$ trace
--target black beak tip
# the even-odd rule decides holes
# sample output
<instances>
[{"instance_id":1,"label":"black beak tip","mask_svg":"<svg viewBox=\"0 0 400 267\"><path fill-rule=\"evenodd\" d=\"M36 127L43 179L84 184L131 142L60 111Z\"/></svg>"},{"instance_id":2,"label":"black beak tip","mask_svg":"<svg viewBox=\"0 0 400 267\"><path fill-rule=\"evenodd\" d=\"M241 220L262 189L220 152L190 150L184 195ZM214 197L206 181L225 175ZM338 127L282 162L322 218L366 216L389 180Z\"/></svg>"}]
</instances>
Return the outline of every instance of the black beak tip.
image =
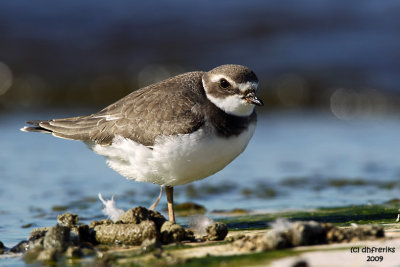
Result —
<instances>
[{"instance_id":1,"label":"black beak tip","mask_svg":"<svg viewBox=\"0 0 400 267\"><path fill-rule=\"evenodd\" d=\"M257 106L263 106L264 104L262 100L253 94L251 95L249 95L243 98L246 99L247 102L253 104Z\"/></svg>"},{"instance_id":2,"label":"black beak tip","mask_svg":"<svg viewBox=\"0 0 400 267\"><path fill-rule=\"evenodd\" d=\"M255 104L258 106L264 106L264 104L262 100L258 98L257 99L257 100Z\"/></svg>"}]
</instances>

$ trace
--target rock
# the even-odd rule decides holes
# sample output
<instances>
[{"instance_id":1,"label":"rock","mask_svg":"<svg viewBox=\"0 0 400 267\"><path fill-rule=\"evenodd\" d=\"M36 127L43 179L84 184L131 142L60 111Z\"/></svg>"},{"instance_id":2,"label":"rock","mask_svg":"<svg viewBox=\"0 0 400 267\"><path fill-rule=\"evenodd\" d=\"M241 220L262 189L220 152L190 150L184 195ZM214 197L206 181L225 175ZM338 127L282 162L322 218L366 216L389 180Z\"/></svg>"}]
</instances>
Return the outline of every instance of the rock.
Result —
<instances>
[{"instance_id":1,"label":"rock","mask_svg":"<svg viewBox=\"0 0 400 267\"><path fill-rule=\"evenodd\" d=\"M384 236L384 227L380 225L363 225L355 227L354 231L357 236L358 240L364 240L378 238L383 238Z\"/></svg>"},{"instance_id":2,"label":"rock","mask_svg":"<svg viewBox=\"0 0 400 267\"><path fill-rule=\"evenodd\" d=\"M292 246L287 234L284 232L276 230L272 230L268 231L264 236L264 240L263 240L266 246L266 248L271 249L281 249L288 248Z\"/></svg>"},{"instance_id":3,"label":"rock","mask_svg":"<svg viewBox=\"0 0 400 267\"><path fill-rule=\"evenodd\" d=\"M20 242L9 250L11 251L9 252L16 253L23 253L27 251L29 247L28 242L29 241L25 240Z\"/></svg>"},{"instance_id":4,"label":"rock","mask_svg":"<svg viewBox=\"0 0 400 267\"><path fill-rule=\"evenodd\" d=\"M78 245L83 242L88 242L94 244L96 243L95 236L93 229L90 229L88 225L82 224L81 224L71 228L71 240L72 240L74 244Z\"/></svg>"},{"instance_id":5,"label":"rock","mask_svg":"<svg viewBox=\"0 0 400 267\"><path fill-rule=\"evenodd\" d=\"M93 248L89 248L85 247L80 249L82 250L81 251L83 255L83 257L92 256L93 256L97 253L96 252Z\"/></svg>"},{"instance_id":6,"label":"rock","mask_svg":"<svg viewBox=\"0 0 400 267\"><path fill-rule=\"evenodd\" d=\"M286 232L278 230L273 229L265 233L261 233L250 236L246 235L244 236L240 236L232 243L233 247L242 251L253 252L258 252L271 250L276 249L282 249L287 248L292 246L290 242Z\"/></svg>"},{"instance_id":7,"label":"rock","mask_svg":"<svg viewBox=\"0 0 400 267\"><path fill-rule=\"evenodd\" d=\"M66 227L71 228L77 225L79 220L79 218L77 214L65 213L66 214L58 215L57 218L57 223L61 226L62 226Z\"/></svg>"},{"instance_id":8,"label":"rock","mask_svg":"<svg viewBox=\"0 0 400 267\"><path fill-rule=\"evenodd\" d=\"M326 243L326 233L320 223L313 221L307 222L295 222L289 231L289 238L293 246L311 245L315 244L319 244Z\"/></svg>"},{"instance_id":9,"label":"rock","mask_svg":"<svg viewBox=\"0 0 400 267\"><path fill-rule=\"evenodd\" d=\"M7 248L6 248L2 242L0 240L0 255L4 254L5 253Z\"/></svg>"},{"instance_id":10,"label":"rock","mask_svg":"<svg viewBox=\"0 0 400 267\"><path fill-rule=\"evenodd\" d=\"M135 224L139 224L143 221L149 220L154 222L156 225L159 230L166 220L165 217L158 212L157 211L149 210L143 207L137 207L127 211L122 215L121 216L116 223Z\"/></svg>"},{"instance_id":11,"label":"rock","mask_svg":"<svg viewBox=\"0 0 400 267\"><path fill-rule=\"evenodd\" d=\"M37 258L37 260L43 262L56 261L57 259L57 250L54 248L49 248L40 252Z\"/></svg>"},{"instance_id":12,"label":"rock","mask_svg":"<svg viewBox=\"0 0 400 267\"><path fill-rule=\"evenodd\" d=\"M330 243L338 243L346 241L350 239L350 232L344 230L336 227L334 227L328 231L326 235L327 241Z\"/></svg>"},{"instance_id":13,"label":"rock","mask_svg":"<svg viewBox=\"0 0 400 267\"><path fill-rule=\"evenodd\" d=\"M26 252L23 256L23 260L28 264L34 264L36 260L37 259L39 254L43 251L43 247L42 246L38 246L34 248L31 248L27 251Z\"/></svg>"},{"instance_id":14,"label":"rock","mask_svg":"<svg viewBox=\"0 0 400 267\"><path fill-rule=\"evenodd\" d=\"M46 233L51 227L45 227L41 228L34 228L31 232L29 237L28 240L35 240L39 238L44 237Z\"/></svg>"},{"instance_id":15,"label":"rock","mask_svg":"<svg viewBox=\"0 0 400 267\"><path fill-rule=\"evenodd\" d=\"M237 240L245 238L245 235L243 234L236 234L238 235L234 235L227 238L226 241L231 242L237 241Z\"/></svg>"},{"instance_id":16,"label":"rock","mask_svg":"<svg viewBox=\"0 0 400 267\"><path fill-rule=\"evenodd\" d=\"M31 250L37 247L43 247L43 244L45 235L50 228L49 227L45 227L43 228L36 228L32 230L28 239L28 244L29 250Z\"/></svg>"},{"instance_id":17,"label":"rock","mask_svg":"<svg viewBox=\"0 0 400 267\"><path fill-rule=\"evenodd\" d=\"M69 258L79 258L84 256L82 255L84 255L82 251L79 247L75 246L72 246L68 247L65 253L65 256Z\"/></svg>"},{"instance_id":18,"label":"rock","mask_svg":"<svg viewBox=\"0 0 400 267\"><path fill-rule=\"evenodd\" d=\"M196 238L193 231L186 229L185 230L185 240L192 241L196 241Z\"/></svg>"},{"instance_id":19,"label":"rock","mask_svg":"<svg viewBox=\"0 0 400 267\"><path fill-rule=\"evenodd\" d=\"M259 234L251 236L246 236L233 242L232 246L238 250L251 251L264 251L274 249L281 249L296 246L310 245L330 243L349 242L364 240L372 240L384 237L384 230L383 226L375 225L365 225L348 228L339 228L327 223L320 223L313 221L308 222L297 222L288 224L283 228L277 229L273 229L262 235ZM234 240L232 237L230 240Z\"/></svg>"},{"instance_id":20,"label":"rock","mask_svg":"<svg viewBox=\"0 0 400 267\"><path fill-rule=\"evenodd\" d=\"M102 244L113 244L118 243L126 245L141 245L144 240L148 239L157 238L159 233L155 223L152 221L147 220L142 222L139 224L132 224L134 223L126 224L104 224L98 225L94 227L96 241Z\"/></svg>"},{"instance_id":21,"label":"rock","mask_svg":"<svg viewBox=\"0 0 400 267\"><path fill-rule=\"evenodd\" d=\"M191 229L198 235L202 236L203 239L205 239L205 235L207 234L206 229L206 228L214 223L215 222L211 219L205 216L201 215L196 215L198 216L191 216L191 218L189 220L190 229Z\"/></svg>"},{"instance_id":22,"label":"rock","mask_svg":"<svg viewBox=\"0 0 400 267\"><path fill-rule=\"evenodd\" d=\"M96 221L98 220L93 221L90 223L89 228L93 228L98 225L108 225L113 224L113 221L110 219L102 219L104 220Z\"/></svg>"},{"instance_id":23,"label":"rock","mask_svg":"<svg viewBox=\"0 0 400 267\"><path fill-rule=\"evenodd\" d=\"M166 221L162 226L160 231L161 235L161 243L166 244L180 242L186 239L186 232L183 227L175 223L168 221Z\"/></svg>"},{"instance_id":24,"label":"rock","mask_svg":"<svg viewBox=\"0 0 400 267\"><path fill-rule=\"evenodd\" d=\"M309 263L308 265L307 261L301 259L297 261L292 264L292 267L309 267Z\"/></svg>"},{"instance_id":25,"label":"rock","mask_svg":"<svg viewBox=\"0 0 400 267\"><path fill-rule=\"evenodd\" d=\"M206 227L207 237L205 238L211 241L222 240L224 240L226 236L228 233L227 225L223 223L217 222Z\"/></svg>"},{"instance_id":26,"label":"rock","mask_svg":"<svg viewBox=\"0 0 400 267\"><path fill-rule=\"evenodd\" d=\"M256 234L258 235L251 236L247 236L247 235L235 241L232 245L235 248L241 251L247 251L245 252L256 251L262 251L267 249L266 245L264 241L263 236L262 234Z\"/></svg>"},{"instance_id":27,"label":"rock","mask_svg":"<svg viewBox=\"0 0 400 267\"><path fill-rule=\"evenodd\" d=\"M357 227L347 228L343 228L331 227L327 229L326 238L329 243L347 242L376 239L384 237L384 230L383 226L375 225L362 225Z\"/></svg>"},{"instance_id":28,"label":"rock","mask_svg":"<svg viewBox=\"0 0 400 267\"><path fill-rule=\"evenodd\" d=\"M50 228L46 233L44 237L43 243L43 247L47 250L50 249L54 249L58 252L64 252L67 248L70 242L70 229L66 227L57 225L55 226Z\"/></svg>"},{"instance_id":29,"label":"rock","mask_svg":"<svg viewBox=\"0 0 400 267\"><path fill-rule=\"evenodd\" d=\"M141 250L146 253L154 251L158 249L161 249L162 246L161 245L160 240L156 238L151 238L153 239L147 239L142 242L141 246Z\"/></svg>"}]
</instances>

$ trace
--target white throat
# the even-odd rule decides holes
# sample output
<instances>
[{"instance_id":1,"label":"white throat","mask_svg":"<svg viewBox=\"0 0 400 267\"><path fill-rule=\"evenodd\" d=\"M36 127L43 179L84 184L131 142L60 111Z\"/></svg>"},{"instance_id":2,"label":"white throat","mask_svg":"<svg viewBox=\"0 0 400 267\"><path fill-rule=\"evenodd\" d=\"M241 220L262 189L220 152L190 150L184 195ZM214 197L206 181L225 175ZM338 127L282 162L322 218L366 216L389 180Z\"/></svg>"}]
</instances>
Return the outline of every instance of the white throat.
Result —
<instances>
[{"instance_id":1,"label":"white throat","mask_svg":"<svg viewBox=\"0 0 400 267\"><path fill-rule=\"evenodd\" d=\"M224 98L219 98L206 94L207 98L219 108L231 115L240 116L248 116L252 113L254 109L254 105L253 104L249 104L248 102L237 95L231 95Z\"/></svg>"},{"instance_id":2,"label":"white throat","mask_svg":"<svg viewBox=\"0 0 400 267\"><path fill-rule=\"evenodd\" d=\"M206 91L206 95L209 100L219 108L228 114L238 116L248 116L252 113L254 109L254 105L249 103L244 99L241 98L241 96L234 94L236 95L227 95L226 97L220 98L212 96L207 93L207 89ZM205 84L203 79L203 86L206 90Z\"/></svg>"}]
</instances>

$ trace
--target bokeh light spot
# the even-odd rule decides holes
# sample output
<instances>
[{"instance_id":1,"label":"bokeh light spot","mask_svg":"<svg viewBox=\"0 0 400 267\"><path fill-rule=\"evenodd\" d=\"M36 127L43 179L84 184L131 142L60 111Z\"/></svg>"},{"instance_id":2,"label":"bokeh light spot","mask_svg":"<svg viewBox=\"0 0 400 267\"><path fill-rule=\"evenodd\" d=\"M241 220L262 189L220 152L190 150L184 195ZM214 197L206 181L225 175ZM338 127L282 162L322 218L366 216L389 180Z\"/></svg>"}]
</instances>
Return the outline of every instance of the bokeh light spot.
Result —
<instances>
[{"instance_id":1,"label":"bokeh light spot","mask_svg":"<svg viewBox=\"0 0 400 267\"><path fill-rule=\"evenodd\" d=\"M6 93L10 88L12 84L13 80L13 76L12 72L8 66L5 63L1 62L0 63L0 96Z\"/></svg>"}]
</instances>

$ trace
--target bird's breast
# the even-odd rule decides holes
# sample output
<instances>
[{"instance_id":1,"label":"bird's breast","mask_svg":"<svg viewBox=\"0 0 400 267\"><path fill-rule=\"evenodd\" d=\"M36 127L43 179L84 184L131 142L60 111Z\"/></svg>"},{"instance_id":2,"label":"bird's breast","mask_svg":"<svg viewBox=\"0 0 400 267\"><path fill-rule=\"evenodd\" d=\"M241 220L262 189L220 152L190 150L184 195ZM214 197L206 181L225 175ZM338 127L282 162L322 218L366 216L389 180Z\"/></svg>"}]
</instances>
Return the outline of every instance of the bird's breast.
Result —
<instances>
[{"instance_id":1,"label":"bird's breast","mask_svg":"<svg viewBox=\"0 0 400 267\"><path fill-rule=\"evenodd\" d=\"M170 178L165 184L171 186L185 184L197 180L205 178L221 170L237 157L246 147L254 133L255 127L255 123L251 123L249 127L240 134L228 137L216 135L215 131L205 127L200 129L193 133L173 137L169 137L156 144L153 149L154 160L161 163L162 167Z\"/></svg>"},{"instance_id":2,"label":"bird's breast","mask_svg":"<svg viewBox=\"0 0 400 267\"><path fill-rule=\"evenodd\" d=\"M207 125L190 134L182 134L170 136L161 136L157 138L155 144L150 148L140 144L130 139L117 136L110 146L95 145L91 147L95 152L106 157L109 166L127 178L139 181L172 186L185 184L197 180L205 178L221 170L239 155L246 147L254 133L256 124L253 122L242 133L228 137L218 135L213 127Z\"/></svg>"}]
</instances>

